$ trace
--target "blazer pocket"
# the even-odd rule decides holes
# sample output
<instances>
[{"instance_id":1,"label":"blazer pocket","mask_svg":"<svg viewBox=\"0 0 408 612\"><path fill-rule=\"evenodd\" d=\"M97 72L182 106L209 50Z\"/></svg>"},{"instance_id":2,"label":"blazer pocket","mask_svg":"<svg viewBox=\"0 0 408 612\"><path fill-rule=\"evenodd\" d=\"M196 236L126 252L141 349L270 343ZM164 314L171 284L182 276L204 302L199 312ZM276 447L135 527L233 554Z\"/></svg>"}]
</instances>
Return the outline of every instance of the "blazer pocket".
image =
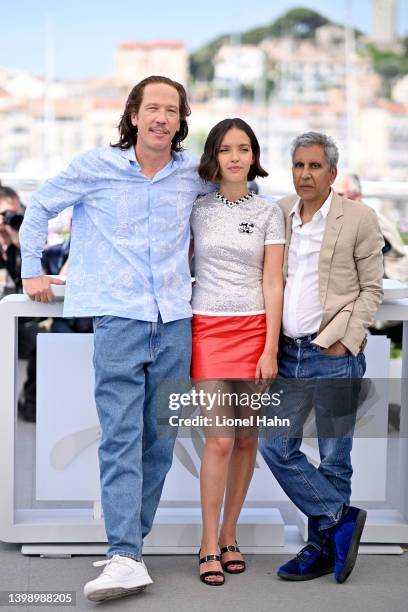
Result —
<instances>
[{"instance_id":1,"label":"blazer pocket","mask_svg":"<svg viewBox=\"0 0 408 612\"><path fill-rule=\"evenodd\" d=\"M339 312L339 313L344 312L352 312L354 308L355 301L354 300L342 308Z\"/></svg>"}]
</instances>

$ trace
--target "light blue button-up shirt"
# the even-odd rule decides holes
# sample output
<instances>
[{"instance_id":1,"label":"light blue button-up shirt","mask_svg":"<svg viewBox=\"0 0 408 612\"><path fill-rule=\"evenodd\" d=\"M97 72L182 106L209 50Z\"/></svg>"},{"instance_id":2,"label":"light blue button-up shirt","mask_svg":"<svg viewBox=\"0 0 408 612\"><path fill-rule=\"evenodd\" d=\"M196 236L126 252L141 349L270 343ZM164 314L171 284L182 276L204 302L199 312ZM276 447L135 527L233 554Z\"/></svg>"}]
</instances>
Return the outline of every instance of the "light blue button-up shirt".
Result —
<instances>
[{"instance_id":1,"label":"light blue button-up shirt","mask_svg":"<svg viewBox=\"0 0 408 612\"><path fill-rule=\"evenodd\" d=\"M197 160L185 152L173 153L172 160L151 179L142 174L133 147L123 150L105 146L76 157L66 170L46 182L31 198L20 232L22 259L22 279L42 275L41 256L47 237L48 221L69 206L73 206L72 231L69 266L64 305L64 316L69 317L111 315L147 321L157 321L159 311L164 323L191 316L191 280L188 262L189 219L193 203L197 196L213 189L198 178Z\"/></svg>"}]
</instances>

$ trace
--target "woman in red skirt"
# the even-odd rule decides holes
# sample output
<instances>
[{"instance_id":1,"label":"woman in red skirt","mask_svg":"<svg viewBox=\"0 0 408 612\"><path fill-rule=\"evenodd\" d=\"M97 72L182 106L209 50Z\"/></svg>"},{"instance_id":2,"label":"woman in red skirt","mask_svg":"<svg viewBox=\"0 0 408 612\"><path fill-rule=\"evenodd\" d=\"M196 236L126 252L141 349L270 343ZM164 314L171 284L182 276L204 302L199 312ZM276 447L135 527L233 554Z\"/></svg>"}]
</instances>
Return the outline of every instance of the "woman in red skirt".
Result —
<instances>
[{"instance_id":1,"label":"woman in red skirt","mask_svg":"<svg viewBox=\"0 0 408 612\"><path fill-rule=\"evenodd\" d=\"M245 563L236 542L236 525L254 469L257 449L257 426L246 426L248 417L256 414L248 400L259 396L267 387L255 383L276 377L278 342L281 323L283 286L282 277L283 246L285 241L284 218L279 206L248 191L248 181L268 175L260 163L260 147L252 128L240 118L222 120L209 133L200 163L199 174L204 180L219 184L219 191L199 198L194 205L191 220L195 265L195 284L193 288L193 342L192 375L196 389L205 399L201 409L209 421L205 429L206 441L201 467L200 481L203 529L200 553L200 579L207 584L219 587L225 580L223 570L229 573L240 573L245 570ZM221 507L225 495L223 523L220 528Z\"/></svg>"}]
</instances>

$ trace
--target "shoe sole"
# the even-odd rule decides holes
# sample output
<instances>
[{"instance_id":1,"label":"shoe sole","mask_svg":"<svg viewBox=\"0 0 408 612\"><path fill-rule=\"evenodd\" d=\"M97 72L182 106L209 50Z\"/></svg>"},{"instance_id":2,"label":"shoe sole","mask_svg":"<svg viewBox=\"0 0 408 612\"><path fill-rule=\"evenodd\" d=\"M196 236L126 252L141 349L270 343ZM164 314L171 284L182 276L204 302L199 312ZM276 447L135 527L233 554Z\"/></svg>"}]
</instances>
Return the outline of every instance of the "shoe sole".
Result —
<instances>
[{"instance_id":1,"label":"shoe sole","mask_svg":"<svg viewBox=\"0 0 408 612\"><path fill-rule=\"evenodd\" d=\"M114 599L128 596L136 594L142 591L153 582L151 582L146 584L139 586L131 588L119 587L100 589L94 591L85 596L88 600L96 602Z\"/></svg>"},{"instance_id":2,"label":"shoe sole","mask_svg":"<svg viewBox=\"0 0 408 612\"><path fill-rule=\"evenodd\" d=\"M320 570L312 574L298 575L288 574L284 572L277 572L277 575L281 578L285 580L294 581L302 581L311 580L334 572L334 566L324 570Z\"/></svg>"},{"instance_id":3,"label":"shoe sole","mask_svg":"<svg viewBox=\"0 0 408 612\"><path fill-rule=\"evenodd\" d=\"M359 545L362 534L366 520L367 514L366 510L360 510L357 518L356 523L350 545L343 568L340 573L338 577L336 577L336 581L341 584L345 582L353 570L357 559Z\"/></svg>"}]
</instances>

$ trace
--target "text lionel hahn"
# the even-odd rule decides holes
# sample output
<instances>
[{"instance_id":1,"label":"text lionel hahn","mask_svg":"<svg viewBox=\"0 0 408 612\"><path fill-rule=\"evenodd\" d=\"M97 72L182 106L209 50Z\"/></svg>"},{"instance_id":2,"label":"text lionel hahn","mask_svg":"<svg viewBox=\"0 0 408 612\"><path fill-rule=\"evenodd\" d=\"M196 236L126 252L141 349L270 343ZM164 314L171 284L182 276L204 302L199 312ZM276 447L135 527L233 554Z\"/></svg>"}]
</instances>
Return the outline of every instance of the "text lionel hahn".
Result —
<instances>
[{"instance_id":1,"label":"text lionel hahn","mask_svg":"<svg viewBox=\"0 0 408 612\"><path fill-rule=\"evenodd\" d=\"M290 427L290 419L285 418L281 419L275 415L272 419L265 416L257 415L251 415L246 418L229 418L225 416L216 415L215 417L211 417L200 415L190 418L184 418L177 415L172 415L169 419L169 425L179 427L179 426L192 427L210 427L208 426L230 427L234 426L247 427L259 426L268 427Z\"/></svg>"}]
</instances>

